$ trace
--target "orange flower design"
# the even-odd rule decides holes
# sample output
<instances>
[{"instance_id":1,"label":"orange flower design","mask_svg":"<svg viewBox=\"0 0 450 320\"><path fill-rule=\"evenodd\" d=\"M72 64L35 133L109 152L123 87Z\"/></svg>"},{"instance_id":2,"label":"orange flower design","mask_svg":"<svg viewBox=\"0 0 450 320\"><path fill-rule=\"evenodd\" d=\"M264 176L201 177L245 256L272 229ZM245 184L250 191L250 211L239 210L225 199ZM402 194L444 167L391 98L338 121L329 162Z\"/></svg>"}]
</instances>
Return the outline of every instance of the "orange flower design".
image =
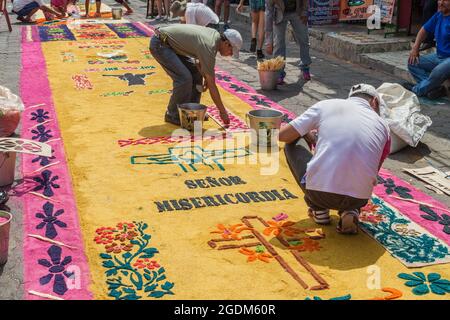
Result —
<instances>
[{"instance_id":1,"label":"orange flower design","mask_svg":"<svg viewBox=\"0 0 450 320\"><path fill-rule=\"evenodd\" d=\"M134 239L138 234L136 232L132 231L127 231L129 232L125 232L115 235L114 239L121 242L125 242L125 241Z\"/></svg>"},{"instance_id":2,"label":"orange flower design","mask_svg":"<svg viewBox=\"0 0 450 320\"><path fill-rule=\"evenodd\" d=\"M370 199L367 204L362 209L361 207L361 212L374 213L375 213L379 210L379 206L374 204L373 203Z\"/></svg>"},{"instance_id":3,"label":"orange flower design","mask_svg":"<svg viewBox=\"0 0 450 320\"><path fill-rule=\"evenodd\" d=\"M107 227L101 227L103 228L98 228L96 231L97 235L94 239L94 241L98 244L109 244L113 242L114 238L113 233L117 231L116 230L115 228Z\"/></svg>"},{"instance_id":4,"label":"orange flower design","mask_svg":"<svg viewBox=\"0 0 450 320\"><path fill-rule=\"evenodd\" d=\"M318 241L310 239L311 238L302 238L301 240L301 244L289 247L290 250L297 250L302 252L306 251L311 252L318 251L322 248L319 243Z\"/></svg>"},{"instance_id":5,"label":"orange flower design","mask_svg":"<svg viewBox=\"0 0 450 320\"><path fill-rule=\"evenodd\" d=\"M245 230L251 230L253 229L243 226L243 224L237 224L226 227L222 224L218 224L217 226L218 230L210 232L213 233L221 234L221 235L223 239L227 239L240 240L241 238L239 234L240 233Z\"/></svg>"},{"instance_id":6,"label":"orange flower design","mask_svg":"<svg viewBox=\"0 0 450 320\"><path fill-rule=\"evenodd\" d=\"M117 228L120 230L126 230L130 229L135 228L135 225L133 223L129 223L123 222L125 223L119 223L117 224Z\"/></svg>"},{"instance_id":7,"label":"orange flower design","mask_svg":"<svg viewBox=\"0 0 450 320\"><path fill-rule=\"evenodd\" d=\"M137 269L141 269L145 268L151 270L155 269L160 268L160 265L156 262L158 261L147 259L149 258L146 258L142 259L138 259L133 265L133 266L139 268Z\"/></svg>"},{"instance_id":8,"label":"orange flower design","mask_svg":"<svg viewBox=\"0 0 450 320\"><path fill-rule=\"evenodd\" d=\"M109 227L101 227L96 230L96 233L99 235L107 234L111 234L115 232L116 230L115 228Z\"/></svg>"},{"instance_id":9,"label":"orange flower design","mask_svg":"<svg viewBox=\"0 0 450 320\"><path fill-rule=\"evenodd\" d=\"M113 242L114 238L112 234L101 234L103 235L96 236L94 239L94 241L98 244L109 244Z\"/></svg>"},{"instance_id":10,"label":"orange flower design","mask_svg":"<svg viewBox=\"0 0 450 320\"><path fill-rule=\"evenodd\" d=\"M132 250L133 249L133 245L131 244L119 244L115 242L114 242L109 245L106 245L105 248L107 253L113 253L118 254L122 252L122 251L126 251L127 252Z\"/></svg>"},{"instance_id":11,"label":"orange flower design","mask_svg":"<svg viewBox=\"0 0 450 320\"><path fill-rule=\"evenodd\" d=\"M268 263L272 261L270 259L274 258L269 254L263 252L259 253L253 250L246 248L242 248L238 251L241 253L248 256L247 261L248 262L252 262L258 260Z\"/></svg>"},{"instance_id":12,"label":"orange flower design","mask_svg":"<svg viewBox=\"0 0 450 320\"><path fill-rule=\"evenodd\" d=\"M269 236L273 234L274 236L278 236L282 234L292 237L302 232L303 230L295 227L291 227L296 224L295 223L291 221L285 221L287 222L279 221L280 222L274 221L268 221L266 222L270 225L263 232L264 235Z\"/></svg>"}]
</instances>

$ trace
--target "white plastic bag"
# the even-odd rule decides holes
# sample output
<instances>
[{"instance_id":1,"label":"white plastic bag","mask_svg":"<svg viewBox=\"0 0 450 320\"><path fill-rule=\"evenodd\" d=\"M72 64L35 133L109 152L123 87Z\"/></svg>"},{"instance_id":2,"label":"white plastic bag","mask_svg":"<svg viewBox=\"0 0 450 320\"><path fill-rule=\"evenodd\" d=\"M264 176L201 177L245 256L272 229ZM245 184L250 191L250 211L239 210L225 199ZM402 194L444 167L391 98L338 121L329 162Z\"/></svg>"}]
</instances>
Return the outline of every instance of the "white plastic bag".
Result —
<instances>
[{"instance_id":1,"label":"white plastic bag","mask_svg":"<svg viewBox=\"0 0 450 320\"><path fill-rule=\"evenodd\" d=\"M0 137L7 137L13 134L19 123L20 119L20 113L24 110L24 106L21 99L16 95L12 94L8 88L0 86Z\"/></svg>"},{"instance_id":2,"label":"white plastic bag","mask_svg":"<svg viewBox=\"0 0 450 320\"><path fill-rule=\"evenodd\" d=\"M402 87L399 83L383 83L377 90L384 101L380 107L380 114L387 122L391 131L393 140L400 138L403 141L394 141L393 145L398 147L390 149L392 153L407 145L416 147L426 131L428 127L432 124L432 120L427 116L420 113L420 104L416 95Z\"/></svg>"}]
</instances>

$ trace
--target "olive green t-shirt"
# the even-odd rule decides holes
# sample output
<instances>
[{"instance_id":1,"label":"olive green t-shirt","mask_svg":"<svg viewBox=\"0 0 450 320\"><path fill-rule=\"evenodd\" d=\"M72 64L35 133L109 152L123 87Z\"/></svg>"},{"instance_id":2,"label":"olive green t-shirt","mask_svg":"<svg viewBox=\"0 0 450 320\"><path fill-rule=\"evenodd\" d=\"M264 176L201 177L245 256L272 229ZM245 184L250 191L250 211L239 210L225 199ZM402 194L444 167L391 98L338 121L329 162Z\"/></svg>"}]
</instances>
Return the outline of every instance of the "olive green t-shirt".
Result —
<instances>
[{"instance_id":1,"label":"olive green t-shirt","mask_svg":"<svg viewBox=\"0 0 450 320\"><path fill-rule=\"evenodd\" d=\"M200 64L201 73L210 75L214 77L215 71L214 73L215 62L220 40L220 33L211 28L188 24L180 24L159 28L160 33L167 36L167 41L171 48L174 49L177 54L195 58L199 60Z\"/></svg>"}]
</instances>

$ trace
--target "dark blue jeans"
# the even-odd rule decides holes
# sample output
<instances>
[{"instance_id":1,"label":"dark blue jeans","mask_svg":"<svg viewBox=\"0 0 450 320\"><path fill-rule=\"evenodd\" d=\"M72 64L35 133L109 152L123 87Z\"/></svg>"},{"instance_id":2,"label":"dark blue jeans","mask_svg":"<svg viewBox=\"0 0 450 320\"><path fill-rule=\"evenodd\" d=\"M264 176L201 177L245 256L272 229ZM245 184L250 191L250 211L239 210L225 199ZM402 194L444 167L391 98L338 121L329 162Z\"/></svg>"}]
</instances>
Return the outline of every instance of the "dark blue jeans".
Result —
<instances>
[{"instance_id":1,"label":"dark blue jeans","mask_svg":"<svg viewBox=\"0 0 450 320\"><path fill-rule=\"evenodd\" d=\"M417 82L417 84L413 87L412 91L418 96L426 96L431 90L439 88L447 79L450 79L450 58L441 58L435 53L427 55L420 56L418 64L412 65L408 65L409 72L410 72Z\"/></svg>"}]
</instances>

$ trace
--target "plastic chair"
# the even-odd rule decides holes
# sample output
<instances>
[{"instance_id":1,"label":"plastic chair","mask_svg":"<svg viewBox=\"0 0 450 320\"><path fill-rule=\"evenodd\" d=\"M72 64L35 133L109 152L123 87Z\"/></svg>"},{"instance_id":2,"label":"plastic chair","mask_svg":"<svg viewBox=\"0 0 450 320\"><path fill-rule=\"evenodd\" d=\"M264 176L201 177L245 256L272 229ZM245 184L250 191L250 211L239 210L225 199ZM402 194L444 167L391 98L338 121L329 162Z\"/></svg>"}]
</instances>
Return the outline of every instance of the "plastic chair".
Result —
<instances>
[{"instance_id":1,"label":"plastic chair","mask_svg":"<svg viewBox=\"0 0 450 320\"><path fill-rule=\"evenodd\" d=\"M12 27L9 16L7 9L7 0L0 0L0 13L2 13L6 20L8 26L9 32L12 32Z\"/></svg>"}]
</instances>

